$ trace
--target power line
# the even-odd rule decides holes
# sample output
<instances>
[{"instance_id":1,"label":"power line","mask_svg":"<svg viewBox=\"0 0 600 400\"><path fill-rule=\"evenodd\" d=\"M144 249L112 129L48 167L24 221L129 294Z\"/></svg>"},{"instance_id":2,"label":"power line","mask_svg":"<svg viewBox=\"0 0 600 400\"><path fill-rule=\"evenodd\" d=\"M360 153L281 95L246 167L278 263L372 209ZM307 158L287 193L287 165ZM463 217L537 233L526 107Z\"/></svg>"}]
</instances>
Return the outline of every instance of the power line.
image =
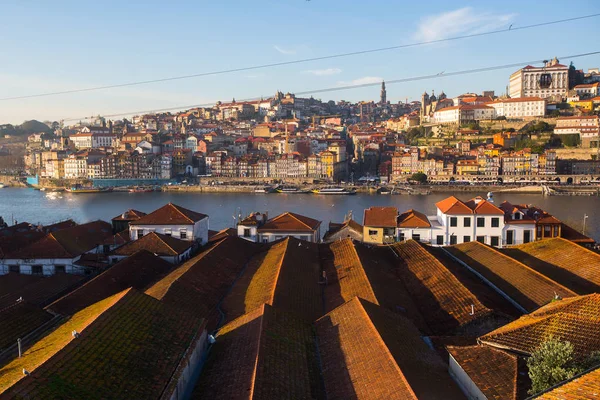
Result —
<instances>
[{"instance_id":1,"label":"power line","mask_svg":"<svg viewBox=\"0 0 600 400\"><path fill-rule=\"evenodd\" d=\"M454 41L470 38L485 36L506 32L516 31L563 23L600 16L599 13L569 18L516 27L511 25L507 28L446 38L385 47L331 55L288 61L222 70L186 75L139 81L77 89L11 97L0 98L0 101L34 98L77 93L94 91L155 83L187 79L225 74L289 65L353 56L420 46L431 44Z\"/></svg>"},{"instance_id":2,"label":"power line","mask_svg":"<svg viewBox=\"0 0 600 400\"><path fill-rule=\"evenodd\" d=\"M385 80L386 84L392 84L455 76L505 69L510 68L519 67L523 65L540 63L548 60L535 60L473 69L450 72L445 72L414 77L389 80ZM131 115L146 114L203 107L209 107L214 106L215 102L201 104L189 105L149 110L137 111L103 115L107 118ZM297 92L293 92L297 95L304 95L330 92L377 86L381 85L381 82L368 83L316 89ZM556 57L560 59L571 59L600 54L600 51L582 53L568 56ZM63 121L75 121L95 118L89 117L71 118L63 119ZM240 103L259 100L261 97L245 98L238 101Z\"/></svg>"}]
</instances>

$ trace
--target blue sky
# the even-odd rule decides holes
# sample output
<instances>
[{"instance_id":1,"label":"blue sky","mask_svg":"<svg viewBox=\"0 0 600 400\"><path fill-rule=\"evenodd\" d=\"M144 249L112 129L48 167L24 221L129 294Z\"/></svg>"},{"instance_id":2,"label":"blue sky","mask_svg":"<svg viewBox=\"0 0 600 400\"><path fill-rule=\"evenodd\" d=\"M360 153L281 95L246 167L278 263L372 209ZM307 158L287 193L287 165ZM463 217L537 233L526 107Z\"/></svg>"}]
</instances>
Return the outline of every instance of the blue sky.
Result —
<instances>
[{"instance_id":1,"label":"blue sky","mask_svg":"<svg viewBox=\"0 0 600 400\"><path fill-rule=\"evenodd\" d=\"M286 61L429 40L503 28L511 24L515 27L600 12L598 0L542 3L521 1L488 2L474 1L463 2L431 1L426 2L325 0L205 1L108 1L96 2L68 1L0 0L0 98L151 79ZM0 101L0 123L20 123L26 119L49 120L162 108L271 95L277 90L294 92L364 82L387 80L561 56L599 50L600 17L552 26L371 54L177 81L33 99ZM498 93L504 92L511 69L491 72L388 85L388 100L418 99L424 90L444 91L451 96L470 91L494 90ZM369 100L379 98L379 88L373 87L314 95L324 100ZM600 67L600 57L593 56L573 60L578 68Z\"/></svg>"}]
</instances>

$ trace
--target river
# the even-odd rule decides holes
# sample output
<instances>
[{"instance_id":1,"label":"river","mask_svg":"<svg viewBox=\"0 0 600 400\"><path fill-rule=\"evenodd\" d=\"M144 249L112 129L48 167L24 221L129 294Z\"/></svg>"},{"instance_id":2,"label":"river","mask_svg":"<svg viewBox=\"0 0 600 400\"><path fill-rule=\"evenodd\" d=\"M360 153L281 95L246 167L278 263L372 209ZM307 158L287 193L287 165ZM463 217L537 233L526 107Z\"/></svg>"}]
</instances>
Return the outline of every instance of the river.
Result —
<instances>
[{"instance_id":1,"label":"river","mask_svg":"<svg viewBox=\"0 0 600 400\"><path fill-rule=\"evenodd\" d=\"M234 217L240 209L243 216L252 211L268 211L270 217L289 210L323 221L322 234L330 221L342 222L344 217L349 211L353 211L354 219L362 223L364 209L373 206L395 206L402 212L412 208L430 215L435 214L435 203L453 193L439 193L422 196L398 195L359 194L351 196L322 196L309 194L293 195L274 194L222 193L218 194L161 192L143 193L118 192L93 194L76 194L62 193L57 196L33 189L21 188L0 188L0 215L9 223L13 220L47 224L70 218L80 223L100 219L108 221L112 218L131 208L146 212L150 212L169 202L210 215L210 228L216 230L234 226ZM579 230L582 228L584 214L588 215L586 233L596 240L600 240L600 213L595 212L600 208L600 198L595 196L557 196L545 197L541 195L498 193L493 196L497 205L505 200L515 203L535 204L551 213L564 222ZM457 198L467 200L478 193L456 193ZM487 195L482 191L481 196Z\"/></svg>"}]
</instances>

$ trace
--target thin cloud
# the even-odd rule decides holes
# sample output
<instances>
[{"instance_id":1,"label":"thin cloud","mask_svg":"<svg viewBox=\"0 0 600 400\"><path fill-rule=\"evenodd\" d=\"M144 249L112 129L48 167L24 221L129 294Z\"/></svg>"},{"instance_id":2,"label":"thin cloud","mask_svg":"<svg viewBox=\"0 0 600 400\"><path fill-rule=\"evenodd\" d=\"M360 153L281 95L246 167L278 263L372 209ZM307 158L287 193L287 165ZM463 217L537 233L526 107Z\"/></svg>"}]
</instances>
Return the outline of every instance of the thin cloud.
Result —
<instances>
[{"instance_id":1,"label":"thin cloud","mask_svg":"<svg viewBox=\"0 0 600 400\"><path fill-rule=\"evenodd\" d=\"M381 77L367 76L359 78L349 81L340 81L338 82L338 86L344 86L361 85L366 84L379 83L385 80Z\"/></svg>"},{"instance_id":2,"label":"thin cloud","mask_svg":"<svg viewBox=\"0 0 600 400\"><path fill-rule=\"evenodd\" d=\"M428 16L422 18L413 37L414 39L424 41L433 41L464 34L474 34L506 27L513 21L517 14L495 14L488 12L477 12L471 7L466 7L455 10Z\"/></svg>"},{"instance_id":3,"label":"thin cloud","mask_svg":"<svg viewBox=\"0 0 600 400\"><path fill-rule=\"evenodd\" d=\"M302 72L306 74L311 74L317 76L328 76L340 74L343 71L339 68L326 68L328 69L312 70L307 70Z\"/></svg>"},{"instance_id":4,"label":"thin cloud","mask_svg":"<svg viewBox=\"0 0 600 400\"><path fill-rule=\"evenodd\" d=\"M296 54L296 50L292 49L287 49L280 47L282 46L274 45L274 49L280 53L286 55L292 55Z\"/></svg>"}]
</instances>

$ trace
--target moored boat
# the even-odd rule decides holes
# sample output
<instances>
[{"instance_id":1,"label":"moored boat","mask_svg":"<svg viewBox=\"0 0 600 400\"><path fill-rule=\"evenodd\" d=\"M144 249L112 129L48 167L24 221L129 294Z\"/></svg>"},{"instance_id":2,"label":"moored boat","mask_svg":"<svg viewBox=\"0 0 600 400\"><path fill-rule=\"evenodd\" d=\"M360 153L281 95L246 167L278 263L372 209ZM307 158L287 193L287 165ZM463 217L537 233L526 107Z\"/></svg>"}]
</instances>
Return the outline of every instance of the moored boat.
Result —
<instances>
[{"instance_id":1,"label":"moored boat","mask_svg":"<svg viewBox=\"0 0 600 400\"><path fill-rule=\"evenodd\" d=\"M73 186L75 187L65 189L67 192L72 193L100 193L111 192L113 188L97 188L93 187Z\"/></svg>"},{"instance_id":2,"label":"moored boat","mask_svg":"<svg viewBox=\"0 0 600 400\"><path fill-rule=\"evenodd\" d=\"M311 191L315 194L326 195L352 195L356 194L356 190L352 188L348 189L343 187L332 186L328 186L330 187L318 188L314 189Z\"/></svg>"},{"instance_id":3,"label":"moored boat","mask_svg":"<svg viewBox=\"0 0 600 400\"><path fill-rule=\"evenodd\" d=\"M255 193L270 193L274 190L273 189L271 186L265 185L267 186L259 186L255 187L254 192Z\"/></svg>"},{"instance_id":4,"label":"moored boat","mask_svg":"<svg viewBox=\"0 0 600 400\"><path fill-rule=\"evenodd\" d=\"M301 194L310 193L308 192L310 191L301 189L295 186L279 186L274 190L278 193L287 194Z\"/></svg>"}]
</instances>

